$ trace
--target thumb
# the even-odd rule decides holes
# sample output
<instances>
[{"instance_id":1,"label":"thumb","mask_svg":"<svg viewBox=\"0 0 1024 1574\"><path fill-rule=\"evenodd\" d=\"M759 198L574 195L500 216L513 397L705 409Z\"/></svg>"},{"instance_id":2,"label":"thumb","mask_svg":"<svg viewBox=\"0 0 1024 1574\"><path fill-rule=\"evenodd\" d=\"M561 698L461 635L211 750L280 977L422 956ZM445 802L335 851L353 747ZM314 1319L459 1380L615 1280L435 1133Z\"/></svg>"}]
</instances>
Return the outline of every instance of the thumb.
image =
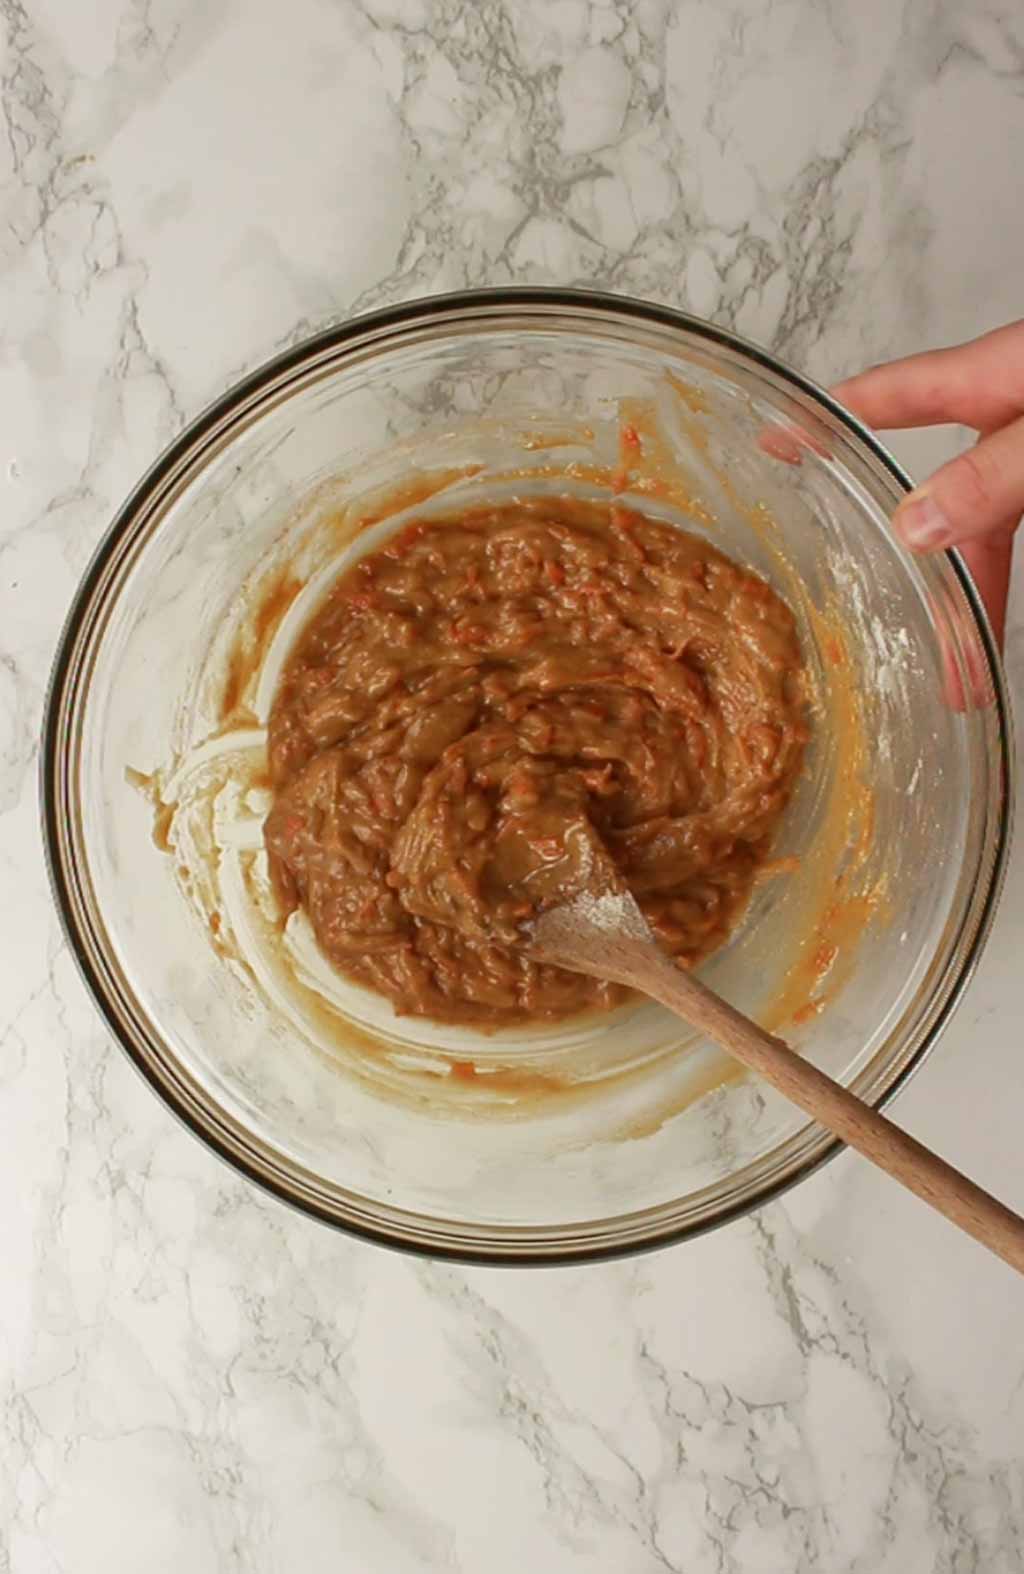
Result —
<instances>
[{"instance_id":1,"label":"thumb","mask_svg":"<svg viewBox=\"0 0 1024 1574\"><path fill-rule=\"evenodd\" d=\"M1020 417L982 439L973 448L942 466L924 485L914 490L898 507L893 518L894 529L908 547L918 551L933 551L963 543L987 535L1000 527L1011 528L1024 512L1024 417Z\"/></svg>"}]
</instances>

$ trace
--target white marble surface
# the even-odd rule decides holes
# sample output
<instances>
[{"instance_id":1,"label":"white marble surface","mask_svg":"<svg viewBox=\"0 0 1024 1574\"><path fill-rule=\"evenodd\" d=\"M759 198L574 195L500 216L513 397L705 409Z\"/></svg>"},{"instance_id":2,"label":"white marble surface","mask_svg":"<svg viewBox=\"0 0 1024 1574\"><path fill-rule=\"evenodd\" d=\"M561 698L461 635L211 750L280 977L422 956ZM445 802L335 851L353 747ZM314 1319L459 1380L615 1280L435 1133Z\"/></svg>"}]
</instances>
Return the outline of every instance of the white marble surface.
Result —
<instances>
[{"instance_id":1,"label":"white marble surface","mask_svg":"<svg viewBox=\"0 0 1024 1574\"><path fill-rule=\"evenodd\" d=\"M462 283L592 281L690 307L759 339L826 380L879 357L975 332L1023 312L1024 13L1014 0L611 0L0 0L9 35L3 58L0 594L0 842L4 887L0 991L0 1569L22 1574L179 1571L549 1574L1007 1573L1024 1569L1024 1283L848 1155L781 1203L702 1242L627 1264L530 1274L415 1265L334 1236L254 1193L176 1127L106 1037L69 962L48 897L37 826L36 737L53 642L78 575L114 507L153 454L201 404L275 349L346 312ZM1024 1207L1024 842L1019 841L985 962L940 1050L897 1107L900 1120L1019 1207ZM1007 655L1018 703L1024 691L1024 579L1017 573ZM908 435L897 448L919 471L955 438Z\"/></svg>"}]
</instances>

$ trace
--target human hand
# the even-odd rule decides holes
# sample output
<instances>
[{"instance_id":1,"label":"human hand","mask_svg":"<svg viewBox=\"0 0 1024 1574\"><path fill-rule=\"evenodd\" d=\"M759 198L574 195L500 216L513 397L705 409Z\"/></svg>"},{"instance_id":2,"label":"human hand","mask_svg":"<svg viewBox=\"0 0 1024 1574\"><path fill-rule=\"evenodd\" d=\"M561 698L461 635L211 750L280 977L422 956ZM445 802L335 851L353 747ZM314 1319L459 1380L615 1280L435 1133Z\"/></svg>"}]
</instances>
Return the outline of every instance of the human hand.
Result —
<instances>
[{"instance_id":1,"label":"human hand","mask_svg":"<svg viewBox=\"0 0 1024 1574\"><path fill-rule=\"evenodd\" d=\"M998 643L1002 646L1014 531L1024 510L1024 323L1023 319L960 346L923 353L874 367L831 388L832 395L869 425L880 430L955 423L973 427L980 435L974 447L941 467L899 505L893 519L894 529L912 550L924 552L955 546L960 550L984 602Z\"/></svg>"}]
</instances>

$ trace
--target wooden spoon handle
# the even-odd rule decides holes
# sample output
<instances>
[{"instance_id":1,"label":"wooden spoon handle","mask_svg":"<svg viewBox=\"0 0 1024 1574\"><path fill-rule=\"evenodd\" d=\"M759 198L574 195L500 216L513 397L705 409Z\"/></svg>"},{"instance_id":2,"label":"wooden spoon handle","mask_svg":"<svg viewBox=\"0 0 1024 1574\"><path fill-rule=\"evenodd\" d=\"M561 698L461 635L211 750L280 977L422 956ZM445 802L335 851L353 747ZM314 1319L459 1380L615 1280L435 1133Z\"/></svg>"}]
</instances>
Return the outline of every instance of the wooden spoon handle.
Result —
<instances>
[{"instance_id":1,"label":"wooden spoon handle","mask_svg":"<svg viewBox=\"0 0 1024 1574\"><path fill-rule=\"evenodd\" d=\"M784 1041L764 1031L692 977L682 972L652 949L652 956L635 975L636 985L699 1028L804 1111L1016 1269L1024 1274L1024 1219L794 1051Z\"/></svg>"}]
</instances>

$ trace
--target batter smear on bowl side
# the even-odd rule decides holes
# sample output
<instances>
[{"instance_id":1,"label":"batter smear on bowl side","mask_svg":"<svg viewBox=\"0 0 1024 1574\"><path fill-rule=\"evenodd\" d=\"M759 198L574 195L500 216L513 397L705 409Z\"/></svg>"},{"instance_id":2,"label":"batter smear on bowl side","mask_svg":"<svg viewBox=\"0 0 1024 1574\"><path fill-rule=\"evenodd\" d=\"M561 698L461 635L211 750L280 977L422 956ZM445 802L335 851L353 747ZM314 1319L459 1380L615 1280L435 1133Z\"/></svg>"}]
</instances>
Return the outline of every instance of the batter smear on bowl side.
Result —
<instances>
[{"instance_id":1,"label":"batter smear on bowl side","mask_svg":"<svg viewBox=\"0 0 1024 1574\"><path fill-rule=\"evenodd\" d=\"M303 629L282 676L269 721L269 758L274 800L264 828L271 873L283 914L305 908L323 952L342 973L390 998L398 1012L487 1027L553 1019L621 1002L620 988L526 959L514 944L515 926L556 897L569 826L583 818L597 831L662 944L684 967L694 965L723 943L742 913L800 768L807 735L804 672L792 613L773 588L696 537L622 507L557 499L513 504L413 524L346 572Z\"/></svg>"}]
</instances>

